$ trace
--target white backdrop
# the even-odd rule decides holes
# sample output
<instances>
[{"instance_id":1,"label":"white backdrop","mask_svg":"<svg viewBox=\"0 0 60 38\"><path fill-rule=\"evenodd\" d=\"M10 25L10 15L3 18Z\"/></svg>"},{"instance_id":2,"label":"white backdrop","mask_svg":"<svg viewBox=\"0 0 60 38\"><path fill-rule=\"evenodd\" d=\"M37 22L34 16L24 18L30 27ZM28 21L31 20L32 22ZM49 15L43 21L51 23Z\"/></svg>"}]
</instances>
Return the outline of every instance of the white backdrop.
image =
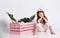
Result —
<instances>
[{"instance_id":1,"label":"white backdrop","mask_svg":"<svg viewBox=\"0 0 60 38\"><path fill-rule=\"evenodd\" d=\"M59 28L60 26L60 3L59 5L60 1L60 0L0 0L0 27L3 29L4 27L4 30L2 31L7 30L8 25L9 27L8 23L12 21L10 19L6 13L7 12L8 12L12 13L17 20L24 17L29 17L34 14L36 13L37 9L42 8L45 12L45 13L49 20L49 23L55 28ZM7 25L7 26L6 27L6 25ZM2 27L3 27L3 28L2 28Z\"/></svg>"}]
</instances>

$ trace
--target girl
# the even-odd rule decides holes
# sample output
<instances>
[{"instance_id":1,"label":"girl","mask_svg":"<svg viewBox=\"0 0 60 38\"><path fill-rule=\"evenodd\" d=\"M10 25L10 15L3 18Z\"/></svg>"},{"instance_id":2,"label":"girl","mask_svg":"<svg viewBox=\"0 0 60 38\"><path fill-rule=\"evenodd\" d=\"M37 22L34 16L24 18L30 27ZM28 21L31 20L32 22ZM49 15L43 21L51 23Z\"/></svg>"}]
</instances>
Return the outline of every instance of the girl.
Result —
<instances>
[{"instance_id":1,"label":"girl","mask_svg":"<svg viewBox=\"0 0 60 38\"><path fill-rule=\"evenodd\" d=\"M46 32L49 27L49 29L51 34L55 34L56 33L52 30L52 26L48 24L48 19L45 15L43 10L41 8L38 12L37 10L37 22L34 34L37 34L38 31L42 32Z\"/></svg>"}]
</instances>

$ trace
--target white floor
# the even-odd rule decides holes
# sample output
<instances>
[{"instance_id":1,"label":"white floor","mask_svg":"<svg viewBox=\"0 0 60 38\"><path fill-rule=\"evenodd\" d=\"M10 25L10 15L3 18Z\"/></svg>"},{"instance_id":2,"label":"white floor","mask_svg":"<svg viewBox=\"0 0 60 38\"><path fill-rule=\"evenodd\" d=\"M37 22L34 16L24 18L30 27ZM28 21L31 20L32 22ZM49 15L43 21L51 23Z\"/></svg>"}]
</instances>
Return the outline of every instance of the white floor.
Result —
<instances>
[{"instance_id":1,"label":"white floor","mask_svg":"<svg viewBox=\"0 0 60 38\"><path fill-rule=\"evenodd\" d=\"M44 33L45 32L41 32L36 35L29 34L19 35L14 35L2 32L0 32L0 38L60 38L60 30L59 29L55 29L56 35L52 35L48 32Z\"/></svg>"}]
</instances>

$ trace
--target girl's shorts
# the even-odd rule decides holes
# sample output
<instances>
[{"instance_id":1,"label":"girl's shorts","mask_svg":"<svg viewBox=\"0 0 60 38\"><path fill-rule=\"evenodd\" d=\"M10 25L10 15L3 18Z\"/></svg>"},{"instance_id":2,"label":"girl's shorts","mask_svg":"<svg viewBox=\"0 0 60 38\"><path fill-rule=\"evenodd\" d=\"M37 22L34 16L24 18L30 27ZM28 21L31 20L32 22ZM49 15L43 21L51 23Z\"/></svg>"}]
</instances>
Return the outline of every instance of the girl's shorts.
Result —
<instances>
[{"instance_id":1,"label":"girl's shorts","mask_svg":"<svg viewBox=\"0 0 60 38\"><path fill-rule=\"evenodd\" d=\"M39 31L42 32L46 32L49 26L48 22L47 24L46 22L44 25L40 23L36 23L38 24L35 26L39 27Z\"/></svg>"}]
</instances>

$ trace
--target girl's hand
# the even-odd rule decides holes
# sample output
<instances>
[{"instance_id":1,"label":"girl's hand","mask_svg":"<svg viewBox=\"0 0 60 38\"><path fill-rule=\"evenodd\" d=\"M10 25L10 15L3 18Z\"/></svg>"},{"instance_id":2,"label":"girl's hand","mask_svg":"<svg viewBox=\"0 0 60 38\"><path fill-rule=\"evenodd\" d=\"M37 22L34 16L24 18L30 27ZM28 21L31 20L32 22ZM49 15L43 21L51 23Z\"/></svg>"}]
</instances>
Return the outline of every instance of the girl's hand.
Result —
<instances>
[{"instance_id":1,"label":"girl's hand","mask_svg":"<svg viewBox=\"0 0 60 38\"><path fill-rule=\"evenodd\" d=\"M48 19L44 17L42 17L47 24L48 20Z\"/></svg>"}]
</instances>

